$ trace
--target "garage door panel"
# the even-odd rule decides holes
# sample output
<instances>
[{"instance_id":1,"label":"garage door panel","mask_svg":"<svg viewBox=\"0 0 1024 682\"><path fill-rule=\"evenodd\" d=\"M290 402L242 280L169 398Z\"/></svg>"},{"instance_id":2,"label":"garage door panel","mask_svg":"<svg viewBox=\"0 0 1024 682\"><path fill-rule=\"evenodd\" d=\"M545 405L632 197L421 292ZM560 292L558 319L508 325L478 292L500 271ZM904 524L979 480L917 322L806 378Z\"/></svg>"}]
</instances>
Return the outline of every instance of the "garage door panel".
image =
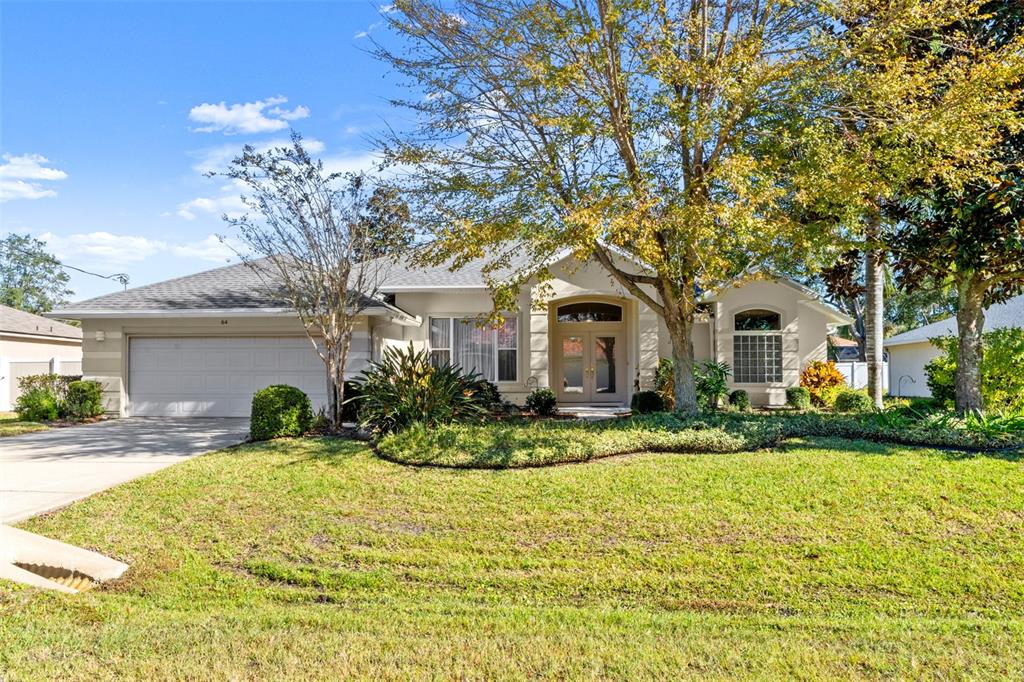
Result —
<instances>
[{"instance_id":1,"label":"garage door panel","mask_svg":"<svg viewBox=\"0 0 1024 682\"><path fill-rule=\"evenodd\" d=\"M129 374L130 414L141 416L249 416L253 392L270 385L285 384L296 386L308 394L316 410L326 404L326 378L323 364L308 340L301 338L224 337L220 338L134 339L130 342Z\"/></svg>"}]
</instances>

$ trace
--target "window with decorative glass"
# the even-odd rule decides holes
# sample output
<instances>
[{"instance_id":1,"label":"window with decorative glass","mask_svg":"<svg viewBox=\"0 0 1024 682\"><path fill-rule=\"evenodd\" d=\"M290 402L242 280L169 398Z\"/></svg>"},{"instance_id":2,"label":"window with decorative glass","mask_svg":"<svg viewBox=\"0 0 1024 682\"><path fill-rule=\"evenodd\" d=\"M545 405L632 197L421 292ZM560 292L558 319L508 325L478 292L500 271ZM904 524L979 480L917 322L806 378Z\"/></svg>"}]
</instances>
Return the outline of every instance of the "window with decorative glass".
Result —
<instances>
[{"instance_id":1,"label":"window with decorative glass","mask_svg":"<svg viewBox=\"0 0 1024 682\"><path fill-rule=\"evenodd\" d=\"M467 372L475 372L488 381L505 382L517 382L518 354L518 336L517 317L506 316L498 327L480 326L476 317L431 317L429 321L430 349L432 363L438 366L446 364L457 365Z\"/></svg>"},{"instance_id":2,"label":"window with decorative glass","mask_svg":"<svg viewBox=\"0 0 1024 682\"><path fill-rule=\"evenodd\" d=\"M780 314L769 310L754 309L735 314L734 321L733 353L733 378L736 383L769 383L782 381L782 342Z\"/></svg>"}]
</instances>

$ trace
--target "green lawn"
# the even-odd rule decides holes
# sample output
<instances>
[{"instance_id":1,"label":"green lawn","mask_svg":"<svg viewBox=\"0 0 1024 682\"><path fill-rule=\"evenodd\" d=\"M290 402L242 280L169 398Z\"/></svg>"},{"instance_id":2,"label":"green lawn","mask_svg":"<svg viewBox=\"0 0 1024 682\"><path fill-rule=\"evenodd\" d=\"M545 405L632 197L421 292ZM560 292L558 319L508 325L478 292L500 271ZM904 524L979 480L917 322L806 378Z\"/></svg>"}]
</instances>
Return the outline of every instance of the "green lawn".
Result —
<instances>
[{"instance_id":1,"label":"green lawn","mask_svg":"<svg viewBox=\"0 0 1024 682\"><path fill-rule=\"evenodd\" d=\"M717 455L645 454L549 468L490 471L408 467L377 459L360 443L309 440L277 442L209 454L106 492L22 527L122 558L133 566L120 583L72 597L0 585L0 675L8 679L199 679L620 678L1013 678L1024 676L1024 461L1012 456L971 456L836 440L793 441L780 450Z\"/></svg>"},{"instance_id":2,"label":"green lawn","mask_svg":"<svg viewBox=\"0 0 1024 682\"><path fill-rule=\"evenodd\" d=\"M13 412L0 412L0 437L14 436L48 429L46 425L36 422L23 421L19 420L17 414Z\"/></svg>"}]
</instances>

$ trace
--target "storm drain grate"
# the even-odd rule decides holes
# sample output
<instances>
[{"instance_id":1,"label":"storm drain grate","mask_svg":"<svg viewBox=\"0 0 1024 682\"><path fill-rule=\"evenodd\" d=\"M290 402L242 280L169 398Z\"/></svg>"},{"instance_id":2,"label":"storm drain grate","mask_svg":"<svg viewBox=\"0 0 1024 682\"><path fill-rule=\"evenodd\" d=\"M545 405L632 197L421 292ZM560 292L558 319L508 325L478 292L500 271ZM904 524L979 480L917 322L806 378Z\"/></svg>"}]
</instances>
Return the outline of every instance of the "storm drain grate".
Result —
<instances>
[{"instance_id":1,"label":"storm drain grate","mask_svg":"<svg viewBox=\"0 0 1024 682\"><path fill-rule=\"evenodd\" d=\"M18 567L64 586L82 592L90 589L97 584L91 577L76 571L60 567L28 563L14 562Z\"/></svg>"}]
</instances>

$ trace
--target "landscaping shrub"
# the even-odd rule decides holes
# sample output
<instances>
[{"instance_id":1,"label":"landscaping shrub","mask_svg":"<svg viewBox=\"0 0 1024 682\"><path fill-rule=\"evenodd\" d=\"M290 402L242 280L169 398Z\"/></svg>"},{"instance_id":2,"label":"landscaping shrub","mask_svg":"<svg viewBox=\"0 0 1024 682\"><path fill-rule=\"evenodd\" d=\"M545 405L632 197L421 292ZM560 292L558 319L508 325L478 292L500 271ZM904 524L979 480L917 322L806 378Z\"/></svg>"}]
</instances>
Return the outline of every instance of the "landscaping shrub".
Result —
<instances>
[{"instance_id":1,"label":"landscaping shrub","mask_svg":"<svg viewBox=\"0 0 1024 682\"><path fill-rule=\"evenodd\" d=\"M59 404L66 398L68 387L71 383L81 380L82 376L78 375L39 374L37 375L29 375L19 378L19 387L23 393L36 389L42 389L49 392Z\"/></svg>"},{"instance_id":2,"label":"landscaping shrub","mask_svg":"<svg viewBox=\"0 0 1024 682\"><path fill-rule=\"evenodd\" d=\"M810 408L811 404L811 396L810 392L806 387L790 387L786 389L786 396L787 404L797 409L806 410Z\"/></svg>"},{"instance_id":3,"label":"landscaping shrub","mask_svg":"<svg viewBox=\"0 0 1024 682\"><path fill-rule=\"evenodd\" d=\"M385 349L381 360L373 363L362 374L362 396L358 412L360 423L378 434L394 432L416 423L430 425L446 423L454 420L480 417L487 414L491 404L491 389L482 388L479 376L475 374L464 374L458 366L445 365L439 367L432 365L429 352L425 350L417 351L411 345L405 349L390 347Z\"/></svg>"},{"instance_id":4,"label":"landscaping shrub","mask_svg":"<svg viewBox=\"0 0 1024 682\"><path fill-rule=\"evenodd\" d=\"M491 411L496 411L501 409L504 404L504 401L496 384L485 379L480 378L475 381L474 389L482 405Z\"/></svg>"},{"instance_id":5,"label":"landscaping shrub","mask_svg":"<svg viewBox=\"0 0 1024 682\"><path fill-rule=\"evenodd\" d=\"M102 387L99 382L90 380L69 382L64 400L59 405L59 411L62 417L78 420L87 419L101 415L104 411L102 401Z\"/></svg>"},{"instance_id":6,"label":"landscaping shrub","mask_svg":"<svg viewBox=\"0 0 1024 682\"><path fill-rule=\"evenodd\" d=\"M714 410L718 409L720 401L728 395L728 378L731 374L731 367L725 362L707 361L698 365L694 370L698 403L702 407Z\"/></svg>"},{"instance_id":7,"label":"landscaping shrub","mask_svg":"<svg viewBox=\"0 0 1024 682\"><path fill-rule=\"evenodd\" d=\"M835 409L840 412L869 412L874 410L874 404L867 392L848 389L839 393L835 401Z\"/></svg>"},{"instance_id":8,"label":"landscaping shrub","mask_svg":"<svg viewBox=\"0 0 1024 682\"><path fill-rule=\"evenodd\" d=\"M633 394L631 401L631 410L637 414L646 414L665 410L665 402L661 394L655 391L639 391Z\"/></svg>"},{"instance_id":9,"label":"landscaping shrub","mask_svg":"<svg viewBox=\"0 0 1024 682\"><path fill-rule=\"evenodd\" d=\"M15 409L20 420L34 422L57 420L59 413L59 403L52 391L45 388L35 387L21 393L16 402Z\"/></svg>"},{"instance_id":10,"label":"landscaping shrub","mask_svg":"<svg viewBox=\"0 0 1024 682\"><path fill-rule=\"evenodd\" d=\"M800 386L809 389L810 397L813 404L820 407L828 407L826 399L822 394L829 390L828 399L835 400L832 392L837 388L846 386L845 378L833 362L813 361L801 373Z\"/></svg>"},{"instance_id":11,"label":"landscaping shrub","mask_svg":"<svg viewBox=\"0 0 1024 682\"><path fill-rule=\"evenodd\" d=\"M750 409L751 405L747 391L740 389L732 391L729 395L729 401L732 406L741 411L746 411Z\"/></svg>"},{"instance_id":12,"label":"landscaping shrub","mask_svg":"<svg viewBox=\"0 0 1024 682\"><path fill-rule=\"evenodd\" d=\"M850 389L845 383L842 385L832 386L820 389L818 392L818 398L820 402L820 407L828 409L834 409L837 397L842 393Z\"/></svg>"},{"instance_id":13,"label":"landscaping shrub","mask_svg":"<svg viewBox=\"0 0 1024 682\"><path fill-rule=\"evenodd\" d=\"M555 413L557 402L554 392L549 388L536 388L527 397L524 402L524 407L528 410L538 415L545 416L549 416Z\"/></svg>"},{"instance_id":14,"label":"landscaping shrub","mask_svg":"<svg viewBox=\"0 0 1024 682\"><path fill-rule=\"evenodd\" d=\"M467 468L529 467L591 460L596 458L641 452L720 453L747 451L777 445L784 434L780 421L731 419L729 414L686 418L663 412L629 418L592 423L577 421L510 421L473 424L449 424L430 429L418 424L406 430L386 436L378 444L378 452L387 459L404 463Z\"/></svg>"},{"instance_id":15,"label":"landscaping shrub","mask_svg":"<svg viewBox=\"0 0 1024 682\"><path fill-rule=\"evenodd\" d=\"M252 400L250 427L250 436L252 440L258 441L287 436L299 436L310 430L313 420L311 404L307 395L299 389L288 385L273 385L256 392Z\"/></svg>"},{"instance_id":16,"label":"landscaping shrub","mask_svg":"<svg viewBox=\"0 0 1024 682\"><path fill-rule=\"evenodd\" d=\"M1024 328L1004 328L983 334L983 357L980 368L983 400L986 409L992 411L1024 411ZM930 342L943 352L925 366L928 386L933 397L947 403L953 403L955 396L955 375L959 340L955 337L932 338Z\"/></svg>"}]
</instances>

